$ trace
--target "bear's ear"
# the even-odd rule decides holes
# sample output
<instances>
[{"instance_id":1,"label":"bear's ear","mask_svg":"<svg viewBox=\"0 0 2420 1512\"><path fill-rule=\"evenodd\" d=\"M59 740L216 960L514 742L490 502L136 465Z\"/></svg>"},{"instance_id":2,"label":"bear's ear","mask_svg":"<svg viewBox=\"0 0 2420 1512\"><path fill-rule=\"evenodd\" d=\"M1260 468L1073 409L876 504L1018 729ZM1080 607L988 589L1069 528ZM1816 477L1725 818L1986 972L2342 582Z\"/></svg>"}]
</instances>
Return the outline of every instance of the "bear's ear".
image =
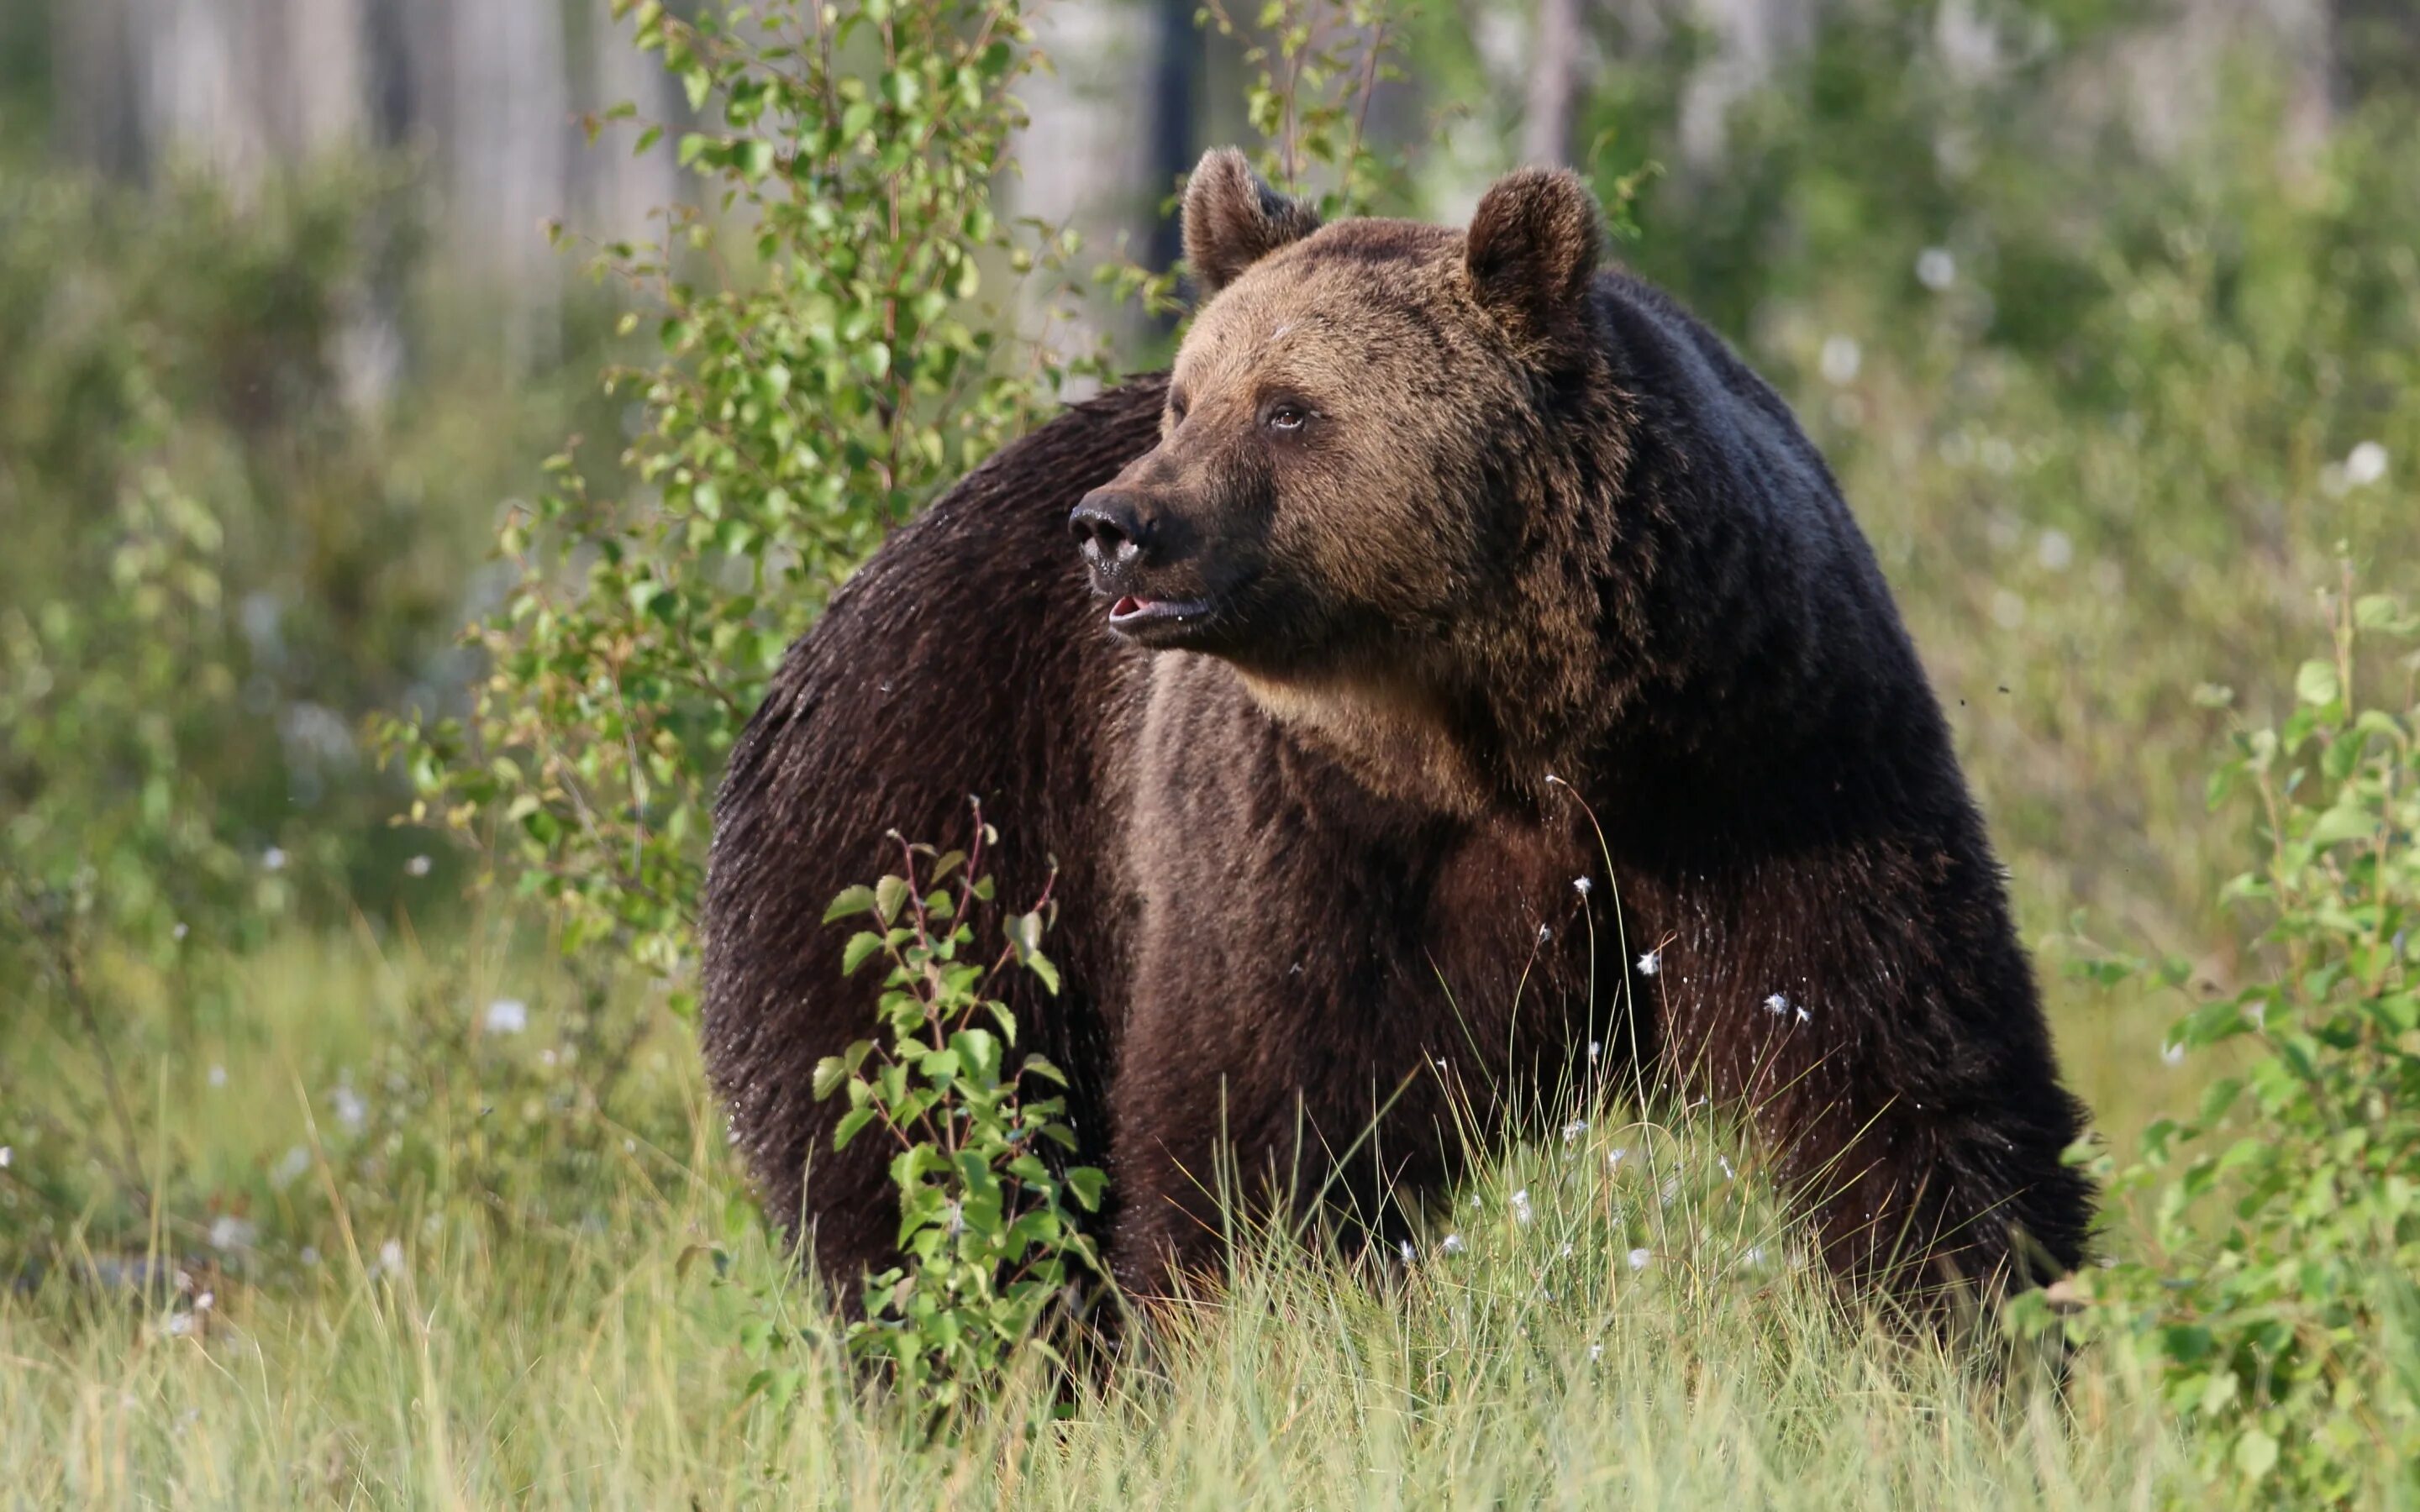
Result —
<instances>
[{"instance_id":1,"label":"bear's ear","mask_svg":"<svg viewBox=\"0 0 2420 1512\"><path fill-rule=\"evenodd\" d=\"M1217 294L1260 258L1317 230L1321 223L1312 208L1278 193L1254 174L1241 151L1221 147L1205 153L1187 182L1183 211L1185 255L1205 298Z\"/></svg>"},{"instance_id":2,"label":"bear's ear","mask_svg":"<svg viewBox=\"0 0 2420 1512\"><path fill-rule=\"evenodd\" d=\"M1480 201L1466 235L1466 267L1476 299L1517 329L1541 337L1567 325L1583 304L1600 256L1599 210L1593 196L1579 177L1568 169L1523 168L1497 180Z\"/></svg>"}]
</instances>

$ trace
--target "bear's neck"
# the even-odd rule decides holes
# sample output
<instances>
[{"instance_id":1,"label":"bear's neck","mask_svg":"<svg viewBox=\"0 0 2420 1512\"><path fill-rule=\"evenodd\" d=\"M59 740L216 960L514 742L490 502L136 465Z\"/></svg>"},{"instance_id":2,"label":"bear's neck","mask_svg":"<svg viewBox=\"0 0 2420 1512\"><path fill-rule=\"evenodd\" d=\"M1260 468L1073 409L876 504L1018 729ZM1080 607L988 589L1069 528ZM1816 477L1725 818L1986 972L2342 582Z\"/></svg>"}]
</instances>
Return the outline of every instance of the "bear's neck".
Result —
<instances>
[{"instance_id":1,"label":"bear's neck","mask_svg":"<svg viewBox=\"0 0 2420 1512\"><path fill-rule=\"evenodd\" d=\"M1450 700L1408 676L1345 672L1264 674L1237 669L1239 680L1257 706L1298 742L1333 761L1375 796L1464 820L1479 817L1498 801L1482 752L1472 749Z\"/></svg>"},{"instance_id":2,"label":"bear's neck","mask_svg":"<svg viewBox=\"0 0 2420 1512\"><path fill-rule=\"evenodd\" d=\"M1535 811L1553 778L1577 753L1519 739L1533 731L1505 719L1490 691L1463 690L1407 670L1272 673L1235 668L1240 684L1262 712L1304 747L1334 762L1374 796L1445 817L1469 822L1508 810Z\"/></svg>"}]
</instances>

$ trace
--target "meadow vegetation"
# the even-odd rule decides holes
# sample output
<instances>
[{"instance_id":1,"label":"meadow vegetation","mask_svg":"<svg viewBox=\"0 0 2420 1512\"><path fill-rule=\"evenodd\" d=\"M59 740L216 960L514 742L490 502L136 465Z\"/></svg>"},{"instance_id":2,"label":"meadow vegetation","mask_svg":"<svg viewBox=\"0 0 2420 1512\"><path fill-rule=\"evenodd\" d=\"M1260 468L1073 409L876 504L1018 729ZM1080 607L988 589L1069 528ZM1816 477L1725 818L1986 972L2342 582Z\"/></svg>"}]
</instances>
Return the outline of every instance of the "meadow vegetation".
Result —
<instances>
[{"instance_id":1,"label":"meadow vegetation","mask_svg":"<svg viewBox=\"0 0 2420 1512\"><path fill-rule=\"evenodd\" d=\"M692 900L714 772L779 654L854 561L1071 383L1155 355L1066 344L1080 308L1165 296L1165 284L994 213L989 186L1032 54L1015 8L896 0L843 7L828 38L788 6L704 25L650 4L619 8L702 113L661 141L696 177L659 243L587 248L627 317L576 308L563 373L514 374L436 342L399 397L355 405L330 362L365 298L449 299L412 281L407 205L379 175L286 187L239 209L197 185L139 196L0 160L0 1497L15 1504L1241 1504L2407 1505L2420 1499L2420 1004L2408 932L2419 905L2420 214L2409 97L2377 91L2322 144L2284 145L2276 78L2242 55L2205 134L2155 154L2078 102L2128 7L2023 6L2024 51L1988 79L1945 78L1919 7L1843 8L1793 74L1742 106L1719 176L1677 169L1675 104L1649 69L1611 70L1579 133L1628 259L1709 315L1785 390L1839 472L1923 649L2010 874L2071 1078L2095 1112L2109 1263L2009 1318L2006 1343L1946 1349L1837 1305L1718 1113L1575 1094L1442 1203L1412 1253L1349 1258L1280 1236L1238 1234L1233 1283L1068 1384L1033 1350L987 1356L963 1401L883 1386L855 1332L784 1263L729 1159L689 1032ZM1501 152L1502 122L1466 111L1432 154L1363 131L1357 93L1403 68L1440 99L1482 95L1483 69L1439 15L1401 23L1373 57L1364 13L1290 0L1251 22L1268 168L1344 208L1441 215L1443 163Z\"/></svg>"}]
</instances>

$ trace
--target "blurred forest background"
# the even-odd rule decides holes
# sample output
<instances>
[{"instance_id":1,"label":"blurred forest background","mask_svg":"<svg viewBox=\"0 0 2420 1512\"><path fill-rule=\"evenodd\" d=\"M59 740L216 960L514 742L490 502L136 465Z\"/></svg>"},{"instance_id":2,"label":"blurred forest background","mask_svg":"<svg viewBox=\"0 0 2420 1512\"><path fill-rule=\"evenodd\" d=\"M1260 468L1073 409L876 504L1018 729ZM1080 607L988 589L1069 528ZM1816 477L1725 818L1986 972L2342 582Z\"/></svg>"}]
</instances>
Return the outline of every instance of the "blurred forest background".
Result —
<instances>
[{"instance_id":1,"label":"blurred forest background","mask_svg":"<svg viewBox=\"0 0 2420 1512\"><path fill-rule=\"evenodd\" d=\"M546 800L500 752L489 795L532 850L518 867L396 815L446 784L381 757L377 720L461 716L485 687L517 698L545 669L493 686L473 622L547 623L515 521L570 473L637 474L620 498L644 511L662 476L641 467L660 406L599 371L659 362L648 289L593 272L591 253L663 236L662 206L716 194L671 148L707 107L595 0L0 0L0 1288L58 1272L155 1282L136 1256L183 1257L176 1319L233 1280L284 1286L345 1249L358 1276L396 1275L462 1214L530 1242L530 1288L577 1270L593 1300L636 1252L669 1296L696 1239L754 1233L698 1080L683 1012L683 928L597 903L604 933L466 887L496 871L529 893L619 887L609 867L566 882ZM1375 209L1451 222L1497 174L1528 161L1575 165L1613 208L1619 256L1680 294L1783 390L1834 465L1900 597L2008 864L2072 1080L2117 1136L2189 1100L2212 1072L2174 1053L2175 998L2068 970L2102 944L2182 957L2195 991L2222 994L2261 971L2257 926L2219 901L2254 855L2244 813L2205 800L2229 730L2293 707L2296 662L2324 648L2342 550L2361 588L2420 589L2420 8L2397 0L1424 0L1382 21L1395 64L1366 100ZM1171 196L1204 147L1256 139L1247 100L1266 13L1205 25L1192 0L1048 0L1031 13L1047 68L1016 86L1030 118L996 166L1002 208L1081 236L1072 261L1171 265ZM1063 298L997 278L1001 324L1134 370L1165 361L1174 328L1111 280ZM765 650L805 627L830 574L731 610ZM637 580L593 644L644 628L665 600ZM1360 56L1377 11L1303 4ZM647 840L692 861L702 837L685 798ZM872 540L861 518L831 547L838 567Z\"/></svg>"},{"instance_id":2,"label":"blurred forest background","mask_svg":"<svg viewBox=\"0 0 2420 1512\"><path fill-rule=\"evenodd\" d=\"M2387 0L1435 0L1389 25L1401 70L1370 99L1384 210L1452 220L1494 174L1526 160L1574 162L1625 211L1620 255L1681 293L1784 387L1841 472L1937 675L2046 961L2077 1077L2119 1125L2158 1064L2159 1012L2121 1013L2058 980L2058 942L2081 910L2096 933L2191 955L2223 983L2241 944L2209 900L2240 854L2236 829L2203 813L2202 760L2228 718L2211 688L2280 697L2266 675L2314 630L2338 542L2389 580L2413 561L2420 151L2412 144L2420 13ZM0 1100L56 1064L96 1076L85 1015L157 999L145 1047L242 1032L235 991L207 973L173 989L201 950L245 953L292 933L453 920L467 864L435 835L390 826L404 789L364 739L373 714L460 709L481 664L458 632L505 594L495 532L566 434L608 462L636 412L600 391L622 293L583 274L578 246L644 236L686 188L667 151L633 155L619 100L677 131L694 107L597 5L538 0L7 0L0 23L0 826L15 883L0 925L0 971L14 980ZM1001 168L1004 203L1156 269L1173 258L1169 197L1202 146L1249 137L1238 46L1177 1L1056 0L1036 14L1050 69L1021 87L1032 119ZM1086 317L1130 367L1162 360L1167 324L1104 298ZM51 1165L54 1208L28 1212L21 1160L0 1228L51 1225L91 1199L75 1162Z\"/></svg>"},{"instance_id":3,"label":"blurred forest background","mask_svg":"<svg viewBox=\"0 0 2420 1512\"><path fill-rule=\"evenodd\" d=\"M1495 174L1527 160L1573 162L1622 211L1619 255L1679 292L1783 387L1841 472L1943 689L2044 961L2077 1079L2120 1128L2159 1067L2162 1011L2120 1012L2056 970L2070 927L2192 956L2224 984L2242 942L2210 900L2241 854L2237 828L2203 812L2203 760L2230 717L2213 688L2273 702L2276 668L2316 630L2339 541L2389 586L2412 562L2420 226L2420 10L2382 0L1433 0L1388 23L1399 71L1369 99L1382 210L1453 220ZM506 595L496 530L566 435L606 465L639 416L596 379L627 353L621 287L585 275L581 248L660 233L659 208L693 193L667 151L631 152L641 122L694 119L679 84L617 29L600 0L5 0L0 17L0 824L14 883L0 920L0 972L21 986L1 1022L0 1105L22 1105L27 1082L96 1083L90 1016L147 1024L131 1054L244 1033L239 990L193 962L333 930L458 929L467 861L435 834L390 825L405 787L365 739L372 715L460 710L482 663L459 632ZM1178 1L1053 0L1034 23L1050 67L1020 86L1031 118L1001 169L1002 203L1153 269L1173 260L1170 196L1203 146L1250 138L1239 42ZM47 1230L94 1199L83 1160L51 1163L43 1212L0 1180L0 1233ZM1131 302L1094 298L1084 319L1130 368L1164 360L1170 328ZM91 1116L10 1132L18 1150L140 1118Z\"/></svg>"}]
</instances>

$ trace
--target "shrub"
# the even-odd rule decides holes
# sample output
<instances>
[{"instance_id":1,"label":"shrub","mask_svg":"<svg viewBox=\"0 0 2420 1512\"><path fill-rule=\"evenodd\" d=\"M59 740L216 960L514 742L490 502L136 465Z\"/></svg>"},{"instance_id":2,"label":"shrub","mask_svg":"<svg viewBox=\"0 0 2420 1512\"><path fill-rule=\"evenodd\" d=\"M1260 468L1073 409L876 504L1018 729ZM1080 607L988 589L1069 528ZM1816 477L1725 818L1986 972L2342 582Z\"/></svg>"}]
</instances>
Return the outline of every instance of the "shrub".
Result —
<instances>
[{"instance_id":1,"label":"shrub","mask_svg":"<svg viewBox=\"0 0 2420 1512\"><path fill-rule=\"evenodd\" d=\"M660 242L599 247L597 267L654 306L660 363L608 373L608 390L638 397L640 419L619 462L634 496L621 502L594 496L567 453L552 463L553 488L506 525L499 543L516 579L503 607L470 632L490 667L468 721L407 719L386 726L387 748L409 759L420 795L410 816L486 838L494 873L548 901L572 950L606 944L675 983L690 969L709 795L721 763L786 647L845 575L884 535L1042 412L1069 378L1100 371L1098 354L1011 338L1017 312L984 290L1023 273L1047 326L1064 307L1051 278L1074 250L1073 238L997 216L990 186L1024 115L1011 89L1037 64L1020 8L965 0L872 0L704 10L691 22L658 4L616 0L641 48L658 54L708 118L673 147L705 201L665 210ZM658 150L664 128L645 125L636 150Z\"/></svg>"},{"instance_id":2,"label":"shrub","mask_svg":"<svg viewBox=\"0 0 2420 1512\"><path fill-rule=\"evenodd\" d=\"M1027 1054L1010 1070L1018 1027L991 983L1014 964L1057 992L1058 971L1040 948L1049 900L1006 921L1004 944L986 964L975 949L974 914L994 893L980 867L984 846L997 837L977 812L970 853L902 843L903 872L844 892L827 911L826 922L869 916L872 926L852 935L843 957L849 973L876 957L890 964L876 1013L888 1038L858 1041L817 1065L813 1090L819 1099L843 1094L850 1107L835 1127L836 1150L875 1131L899 1147L889 1166L900 1196L899 1244L906 1261L865 1281L861 1316L846 1332L851 1354L885 1365L892 1379L924 1412L938 1415L986 1398L1011 1363L1030 1348L1054 1359L1048 1328L1084 1277L1101 1274L1094 1243L1076 1227L1076 1210L1097 1211L1106 1179L1097 1167L1067 1165L1046 1147L1077 1148L1061 1095L1041 1090L1046 1083L1064 1087L1064 1074L1040 1055Z\"/></svg>"},{"instance_id":3,"label":"shrub","mask_svg":"<svg viewBox=\"0 0 2420 1512\"><path fill-rule=\"evenodd\" d=\"M2212 802L2252 799L2259 857L2225 893L2260 920L2264 951L2254 981L2195 1007L2172 1031L2179 1052L2209 1055L2224 1068L2191 1118L2154 1121L2135 1161L2109 1173L2112 1192L2145 1219L2146 1250L2093 1278L2109 1334L2149 1365L2166 1402L2193 1422L2207 1471L2230 1481L2242 1499L2286 1505L2339 1504L2420 1464L2420 1413L2412 1330L2420 1307L2420 982L2410 933L2420 917L2420 616L2390 594L2354 595L2350 574L2335 597L2333 654L2303 664L2294 682L2297 706L2280 724L2245 729L2210 783ZM2190 980L2186 964L2107 961L2096 969L2113 980L2150 973L2178 987ZM2390 696L2366 695L2374 678L2395 687Z\"/></svg>"}]
</instances>

